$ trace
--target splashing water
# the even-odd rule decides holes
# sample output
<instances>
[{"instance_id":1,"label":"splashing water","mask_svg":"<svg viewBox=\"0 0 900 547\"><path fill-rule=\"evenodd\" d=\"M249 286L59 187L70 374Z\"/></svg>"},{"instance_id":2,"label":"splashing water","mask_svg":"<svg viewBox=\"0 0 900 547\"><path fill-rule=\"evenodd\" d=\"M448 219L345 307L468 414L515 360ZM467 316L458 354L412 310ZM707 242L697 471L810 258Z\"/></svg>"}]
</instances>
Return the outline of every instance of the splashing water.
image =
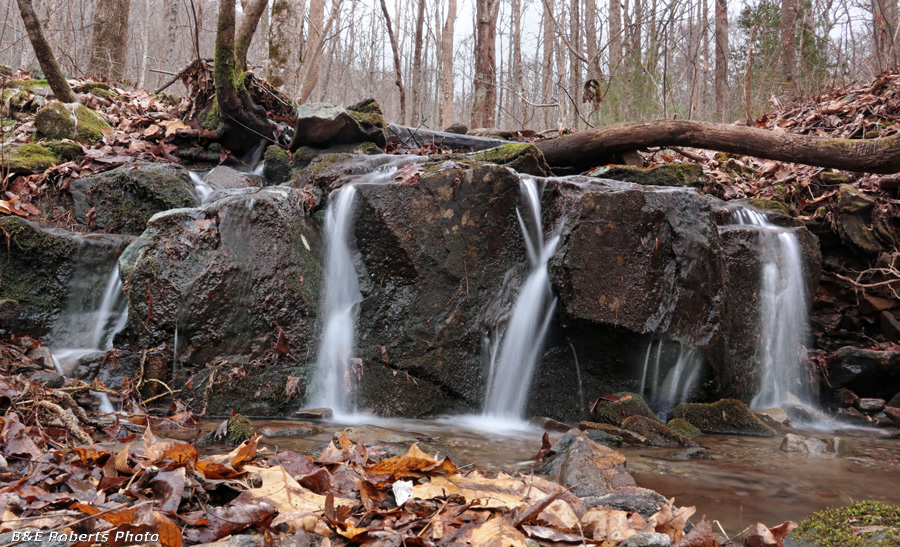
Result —
<instances>
[{"instance_id":1,"label":"splashing water","mask_svg":"<svg viewBox=\"0 0 900 547\"><path fill-rule=\"evenodd\" d=\"M799 240L793 231L773 225L762 213L751 209L743 208L734 212L732 219L735 224L757 227L760 232L759 249L762 266L762 277L759 292L759 308L760 338L758 350L762 373L759 389L751 403L751 408L758 409L772 408L782 405L789 391L804 401L810 400L808 387L803 380L804 374L801 358L804 345L808 303Z\"/></svg>"},{"instance_id":2,"label":"splashing water","mask_svg":"<svg viewBox=\"0 0 900 547\"><path fill-rule=\"evenodd\" d=\"M643 365L640 389L640 393L656 413L663 416L680 403L688 402L691 395L699 380L703 364L702 352L681 344L674 364L670 366L671 360L663 361L663 356L665 343L663 340L655 341L651 340L648 346ZM656 345L655 357L651 357L653 353L654 341Z\"/></svg>"},{"instance_id":3,"label":"splashing water","mask_svg":"<svg viewBox=\"0 0 900 547\"><path fill-rule=\"evenodd\" d=\"M543 343L556 303L550 286L547 262L554 255L559 239L557 234L544 243L541 219L540 190L536 180L529 177L520 177L520 190L528 221L523 218L521 210L516 210L531 265L531 270L518 295L511 316L504 332L498 351L496 341L487 347L493 348L489 356L489 372L483 416L491 418L511 420L521 419L524 412L531 383Z\"/></svg>"}]
</instances>

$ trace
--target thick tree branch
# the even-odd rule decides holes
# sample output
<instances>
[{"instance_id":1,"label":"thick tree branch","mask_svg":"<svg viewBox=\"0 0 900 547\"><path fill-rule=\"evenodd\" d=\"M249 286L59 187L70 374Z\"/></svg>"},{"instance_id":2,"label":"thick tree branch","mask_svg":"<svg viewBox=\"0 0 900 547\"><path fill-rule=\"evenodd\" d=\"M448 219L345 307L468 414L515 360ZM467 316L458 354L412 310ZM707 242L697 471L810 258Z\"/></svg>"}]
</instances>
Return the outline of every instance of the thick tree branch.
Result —
<instances>
[{"instance_id":1,"label":"thick tree branch","mask_svg":"<svg viewBox=\"0 0 900 547\"><path fill-rule=\"evenodd\" d=\"M650 122L621 123L537 143L551 167L582 171L614 161L615 156L626 151L655 146L685 146L753 156L768 159L853 171L886 174L900 172L900 137L895 135L878 139L849 139L821 138L734 125L682 120L659 120Z\"/></svg>"},{"instance_id":2,"label":"thick tree branch","mask_svg":"<svg viewBox=\"0 0 900 547\"><path fill-rule=\"evenodd\" d=\"M268 0L254 0L246 9L235 39L235 65L238 70L247 71L247 57L250 46L262 15L268 4Z\"/></svg>"}]
</instances>

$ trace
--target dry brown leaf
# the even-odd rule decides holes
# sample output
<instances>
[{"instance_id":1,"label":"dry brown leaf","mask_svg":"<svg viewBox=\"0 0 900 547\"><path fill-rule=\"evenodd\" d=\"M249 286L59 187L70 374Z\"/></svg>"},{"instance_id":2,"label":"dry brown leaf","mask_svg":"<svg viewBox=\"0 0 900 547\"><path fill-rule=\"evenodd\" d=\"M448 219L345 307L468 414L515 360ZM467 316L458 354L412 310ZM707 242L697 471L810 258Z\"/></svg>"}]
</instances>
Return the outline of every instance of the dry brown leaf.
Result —
<instances>
[{"instance_id":1,"label":"dry brown leaf","mask_svg":"<svg viewBox=\"0 0 900 547\"><path fill-rule=\"evenodd\" d=\"M526 547L527 544L525 536L500 516L495 516L472 531L471 537L469 543L475 547Z\"/></svg>"},{"instance_id":2,"label":"dry brown leaf","mask_svg":"<svg viewBox=\"0 0 900 547\"><path fill-rule=\"evenodd\" d=\"M165 547L182 547L182 533L178 526L169 518L162 513L157 511L153 511L153 515L156 520L159 537L159 542Z\"/></svg>"},{"instance_id":3,"label":"dry brown leaf","mask_svg":"<svg viewBox=\"0 0 900 547\"><path fill-rule=\"evenodd\" d=\"M249 489L241 494L237 499L263 499L275 507L279 513L297 510L313 512L320 512L324 510L326 497L315 493L303 487L281 466L265 468L248 465L244 470L253 473L258 474L262 481L262 485L257 488ZM334 497L334 506L355 506L358 502L345 498Z\"/></svg>"},{"instance_id":4,"label":"dry brown leaf","mask_svg":"<svg viewBox=\"0 0 900 547\"><path fill-rule=\"evenodd\" d=\"M371 466L364 468L370 473L384 475L392 475L397 477L414 476L419 476L426 472L430 474L441 472L454 474L457 470L449 459L437 460L420 450L417 443L412 445L406 455L387 458Z\"/></svg>"},{"instance_id":5,"label":"dry brown leaf","mask_svg":"<svg viewBox=\"0 0 900 547\"><path fill-rule=\"evenodd\" d=\"M421 499L430 499L453 495L460 495L468 502L477 502L476 508L483 508L513 510L522 508L534 500L545 496L545 493L532 487L528 499L516 492L524 492L528 489L522 481L509 478L501 473L497 479L489 479L482 476L478 472L473 472L467 477L457 474L446 476L434 476L429 483L413 486L413 497Z\"/></svg>"},{"instance_id":6,"label":"dry brown leaf","mask_svg":"<svg viewBox=\"0 0 900 547\"><path fill-rule=\"evenodd\" d=\"M606 508L594 508L584 515L581 520L586 534L589 534L596 540L622 541L639 532L635 531L629 522L627 512Z\"/></svg>"}]
</instances>

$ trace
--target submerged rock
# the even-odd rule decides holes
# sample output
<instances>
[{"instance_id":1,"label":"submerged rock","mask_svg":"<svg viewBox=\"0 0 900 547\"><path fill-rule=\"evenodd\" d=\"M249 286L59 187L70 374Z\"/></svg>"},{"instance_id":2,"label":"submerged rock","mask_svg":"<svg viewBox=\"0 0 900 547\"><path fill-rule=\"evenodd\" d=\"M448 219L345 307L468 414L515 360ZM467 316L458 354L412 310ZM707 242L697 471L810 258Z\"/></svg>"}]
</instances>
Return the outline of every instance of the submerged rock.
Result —
<instances>
[{"instance_id":1,"label":"submerged rock","mask_svg":"<svg viewBox=\"0 0 900 547\"><path fill-rule=\"evenodd\" d=\"M769 437L774 436L775 431L763 423L757 416L753 414L745 404L737 400L731 399L724 399L712 404L688 403L681 404L674 408L670 414L673 419L681 418L687 421L705 433L730 434Z\"/></svg>"},{"instance_id":2,"label":"submerged rock","mask_svg":"<svg viewBox=\"0 0 900 547\"><path fill-rule=\"evenodd\" d=\"M574 438L570 445L553 456L542 465L538 472L549 475L551 479L567 488L578 497L604 496L626 486L635 486L634 479L625 470L625 456L618 452L600 444L594 442L583 435Z\"/></svg>"},{"instance_id":3,"label":"submerged rock","mask_svg":"<svg viewBox=\"0 0 900 547\"><path fill-rule=\"evenodd\" d=\"M697 444L687 439L680 434L658 421L642 416L632 416L625 419L622 423L622 428L636 433L647 439L647 445L661 447L694 446Z\"/></svg>"},{"instance_id":4,"label":"submerged rock","mask_svg":"<svg viewBox=\"0 0 900 547\"><path fill-rule=\"evenodd\" d=\"M138 348L173 342L178 330L178 364L200 366L223 359L239 363L262 357L276 359L284 355L304 356L315 351L314 327L321 280L319 234L297 201L296 191L283 187L271 187L228 196L200 208L169 211L153 217L141 237L123 253L119 263L131 307L128 324L116 340ZM284 412L289 400L297 409L305 388L307 371L303 365L292 365L281 370L261 366L255 370L272 376L251 389L247 381L262 381L257 372L231 379L238 391L220 403L224 405L242 403ZM227 368L214 373L216 385L230 376ZM271 393L275 404L266 404L259 393ZM232 400L239 393L246 401Z\"/></svg>"},{"instance_id":5,"label":"submerged rock","mask_svg":"<svg viewBox=\"0 0 900 547\"><path fill-rule=\"evenodd\" d=\"M194 206L199 203L188 171L181 166L167 163L133 163L94 176L72 180L69 187L74 203L74 214L79 221L109 232L139 235L144 231L151 217L160 211ZM92 208L96 214L92 221L88 216Z\"/></svg>"},{"instance_id":6,"label":"submerged rock","mask_svg":"<svg viewBox=\"0 0 900 547\"><path fill-rule=\"evenodd\" d=\"M802 452L811 455L821 457L844 457L853 455L854 451L852 446L847 440L837 437L820 438L814 437L807 438L794 434L786 434L781 444L780 449L786 452Z\"/></svg>"}]
</instances>

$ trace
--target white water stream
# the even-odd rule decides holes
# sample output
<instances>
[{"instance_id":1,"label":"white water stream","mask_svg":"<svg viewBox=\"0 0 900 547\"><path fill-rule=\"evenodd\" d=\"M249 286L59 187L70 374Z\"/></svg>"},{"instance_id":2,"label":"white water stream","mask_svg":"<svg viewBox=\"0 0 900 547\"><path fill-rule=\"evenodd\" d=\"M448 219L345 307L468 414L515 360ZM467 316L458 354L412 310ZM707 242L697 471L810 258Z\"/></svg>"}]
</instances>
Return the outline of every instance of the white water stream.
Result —
<instances>
[{"instance_id":1,"label":"white water stream","mask_svg":"<svg viewBox=\"0 0 900 547\"><path fill-rule=\"evenodd\" d=\"M762 213L748 208L735 210L732 217L735 224L753 226L760 230L759 249L762 265L762 277L759 293L759 307L760 339L758 351L762 374L759 390L752 400L751 408L762 409L780 406L789 392L806 402L810 401L801 361L804 343L808 303L799 240L792 230L772 225Z\"/></svg>"},{"instance_id":2,"label":"white water stream","mask_svg":"<svg viewBox=\"0 0 900 547\"><path fill-rule=\"evenodd\" d=\"M661 340L657 341L652 340L648 345L642 370L640 392L654 411L661 415L665 415L679 403L688 402L691 395L699 380L703 362L702 353L687 346L681 345L673 364L670 359L665 358L665 342ZM674 356L674 352L669 352L669 357ZM653 350L655 345L655 356Z\"/></svg>"},{"instance_id":3,"label":"white water stream","mask_svg":"<svg viewBox=\"0 0 900 547\"><path fill-rule=\"evenodd\" d=\"M539 182L530 177L520 177L520 188L525 214L524 218L520 209L517 214L531 265L531 269L517 296L510 319L502 335L499 348L496 340L485 346L489 348L489 373L483 413L483 418L507 421L522 419L533 377L543 345L543 341L555 308L556 301L551 290L547 262L554 255L559 239L558 235L551 236L545 243L542 226Z\"/></svg>"}]
</instances>

